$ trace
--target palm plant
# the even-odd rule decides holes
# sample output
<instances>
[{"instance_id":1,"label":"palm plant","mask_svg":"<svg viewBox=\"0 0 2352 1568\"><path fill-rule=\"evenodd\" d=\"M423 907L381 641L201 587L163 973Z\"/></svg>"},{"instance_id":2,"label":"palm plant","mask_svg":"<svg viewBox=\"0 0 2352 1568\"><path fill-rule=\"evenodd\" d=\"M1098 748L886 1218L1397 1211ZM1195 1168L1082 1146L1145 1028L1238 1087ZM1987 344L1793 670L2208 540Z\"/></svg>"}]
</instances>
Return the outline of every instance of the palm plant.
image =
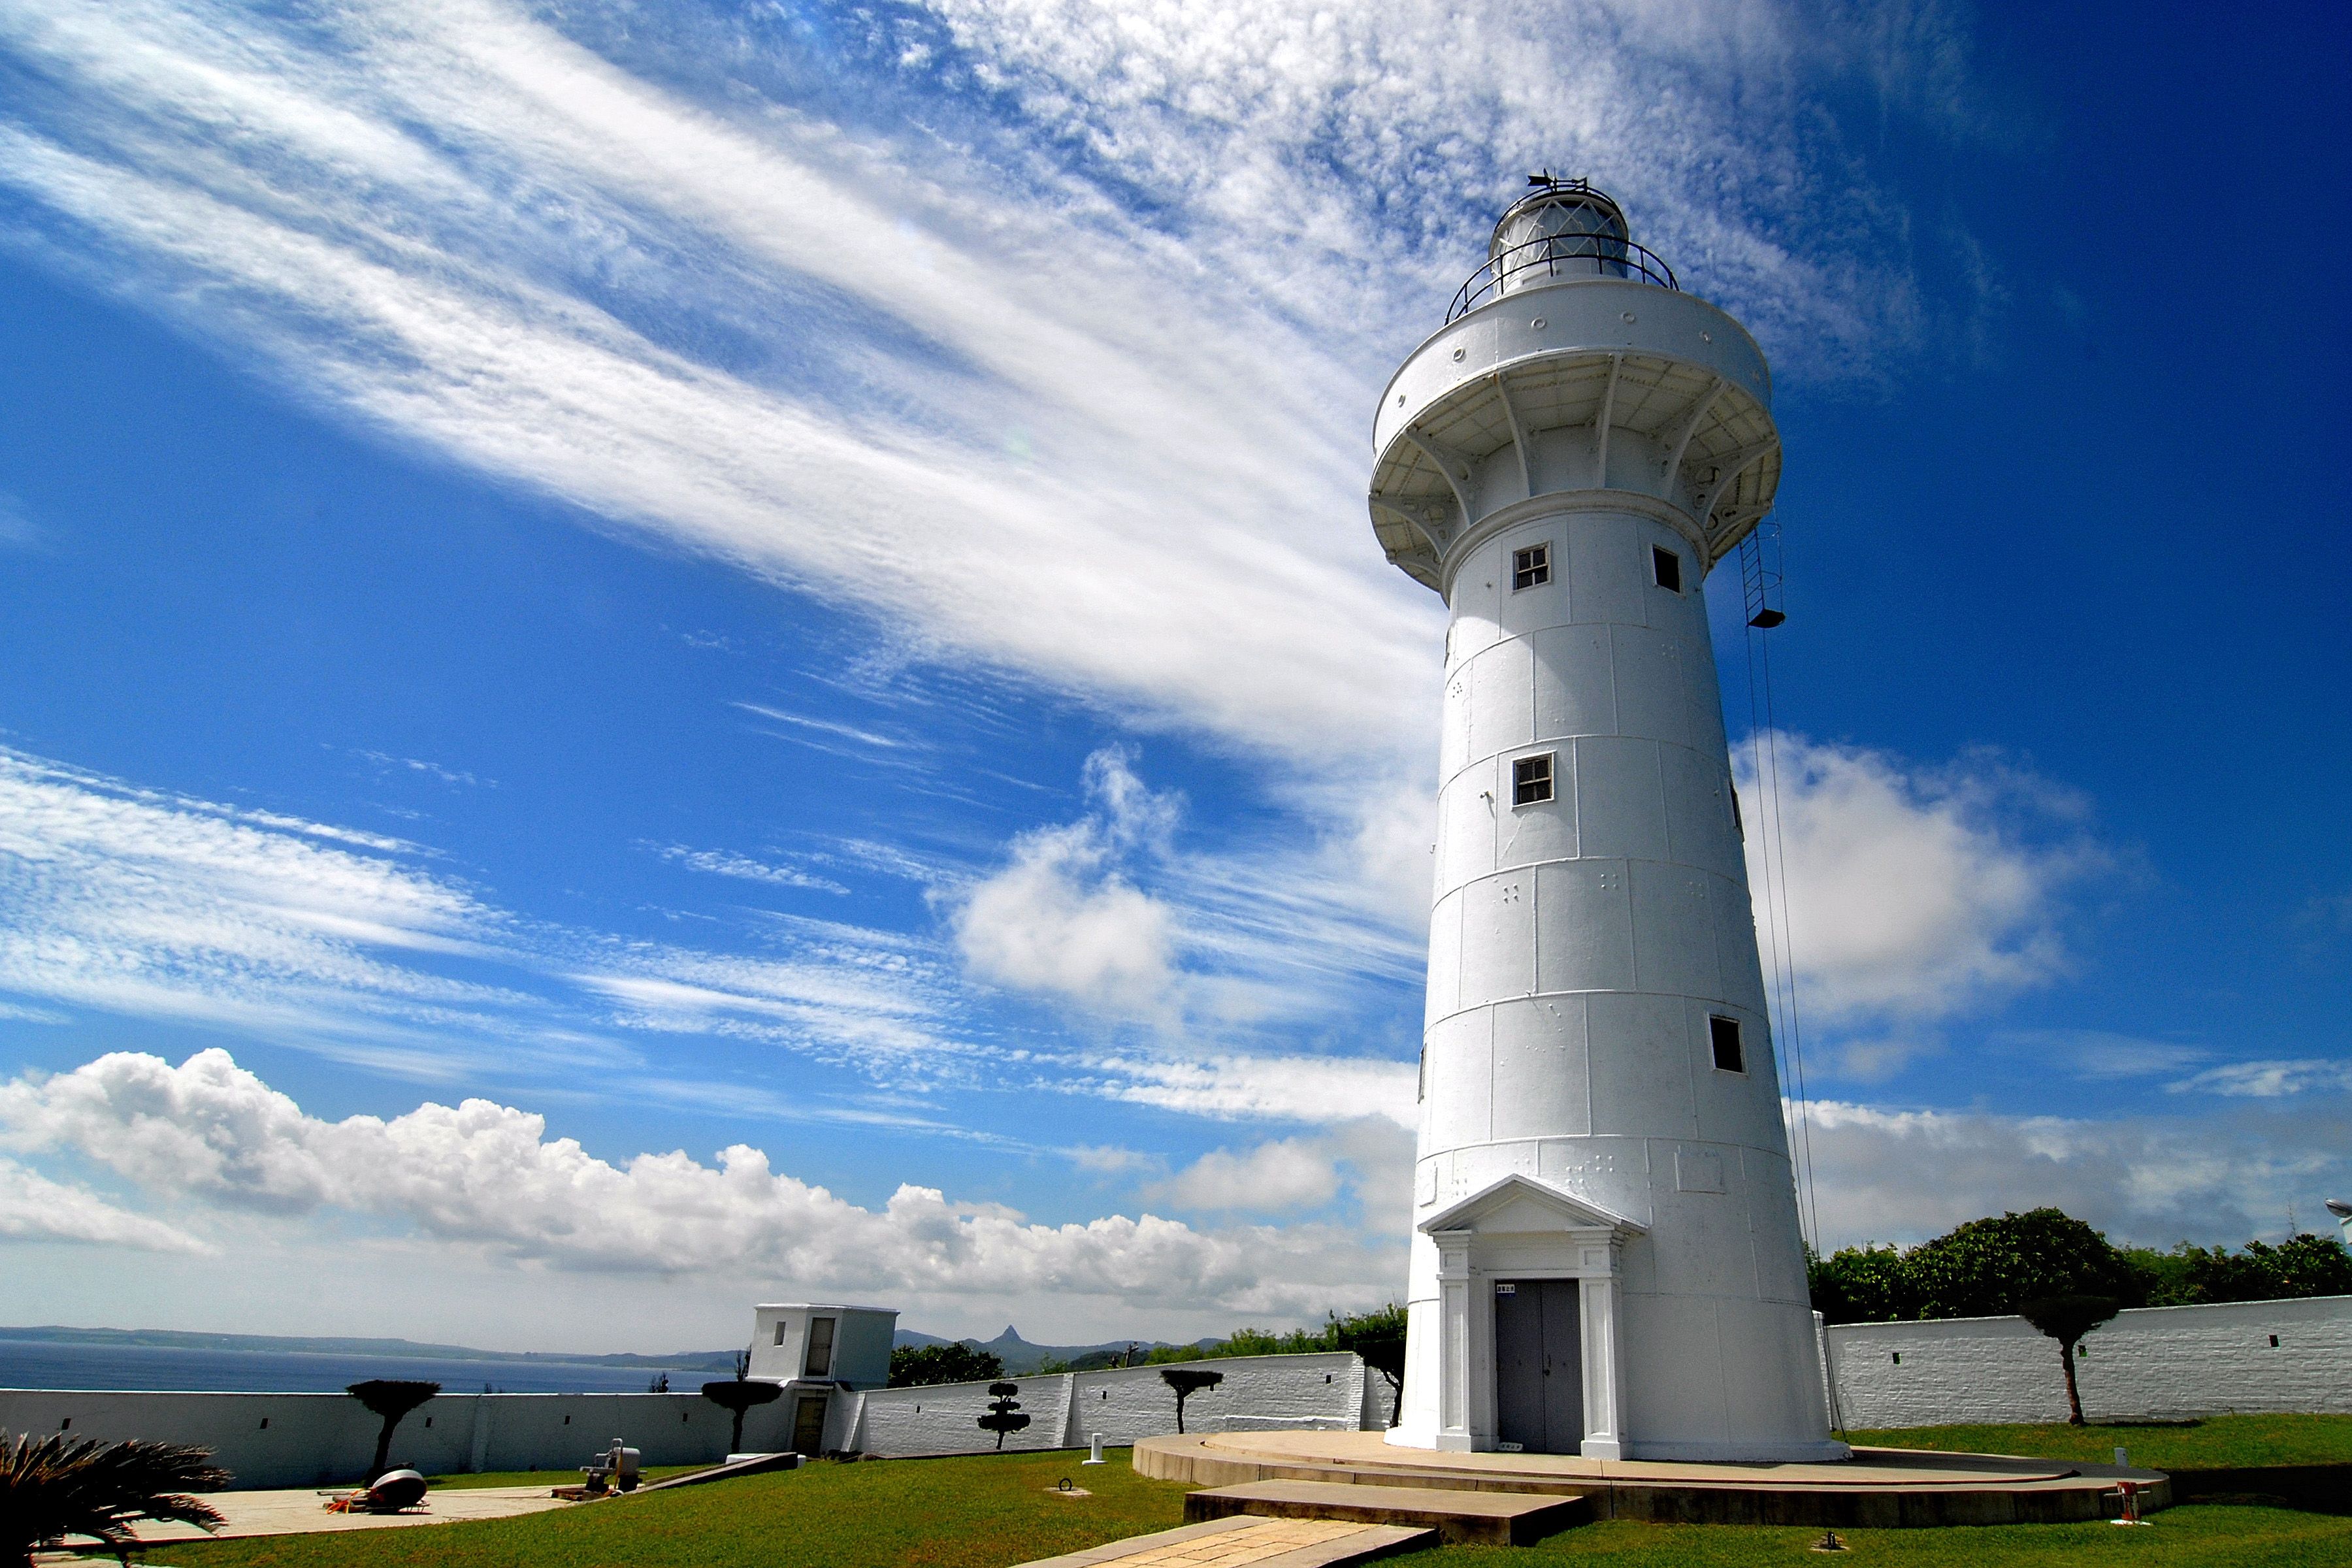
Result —
<instances>
[{"instance_id":1,"label":"palm plant","mask_svg":"<svg viewBox=\"0 0 2352 1568\"><path fill-rule=\"evenodd\" d=\"M436 1382L388 1379L372 1379L348 1385L346 1392L383 1421L368 1479L372 1481L388 1469L390 1445L395 1429L404 1416L438 1394L442 1385Z\"/></svg>"},{"instance_id":2,"label":"palm plant","mask_svg":"<svg viewBox=\"0 0 2352 1568\"><path fill-rule=\"evenodd\" d=\"M135 1440L110 1444L53 1434L38 1438L0 1433L0 1566L30 1568L34 1548L70 1536L94 1539L125 1563L136 1539L130 1527L140 1519L186 1522L210 1531L225 1521L219 1512L187 1491L218 1489L231 1479L228 1472L211 1464L211 1451L199 1447Z\"/></svg>"}]
</instances>

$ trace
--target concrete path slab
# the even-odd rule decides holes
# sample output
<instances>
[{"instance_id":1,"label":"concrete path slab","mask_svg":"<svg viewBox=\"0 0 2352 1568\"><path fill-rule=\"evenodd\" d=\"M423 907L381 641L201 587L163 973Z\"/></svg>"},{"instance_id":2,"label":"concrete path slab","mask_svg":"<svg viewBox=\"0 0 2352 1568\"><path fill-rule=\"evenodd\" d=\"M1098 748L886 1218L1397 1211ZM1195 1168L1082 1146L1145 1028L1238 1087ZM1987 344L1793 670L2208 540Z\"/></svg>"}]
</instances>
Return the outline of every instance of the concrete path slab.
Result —
<instances>
[{"instance_id":1,"label":"concrete path slab","mask_svg":"<svg viewBox=\"0 0 2352 1568\"><path fill-rule=\"evenodd\" d=\"M1593 1510L1581 1496L1367 1485L1329 1481L1270 1479L1192 1492L1184 1501L1188 1520L1205 1520L1239 1515L1360 1522L1434 1530L1446 1544L1524 1545L1590 1520Z\"/></svg>"},{"instance_id":2,"label":"concrete path slab","mask_svg":"<svg viewBox=\"0 0 2352 1568\"><path fill-rule=\"evenodd\" d=\"M1120 1568L1345 1568L1434 1546L1439 1541L1434 1530L1322 1520L1235 1517L1195 1523L1026 1564L1021 1568L1094 1568L1109 1563Z\"/></svg>"},{"instance_id":3,"label":"concrete path slab","mask_svg":"<svg viewBox=\"0 0 2352 1568\"><path fill-rule=\"evenodd\" d=\"M138 1539L143 1542L211 1539L233 1539L304 1533L394 1528L508 1517L580 1506L551 1497L548 1484L515 1488L446 1489L430 1491L421 1510L394 1514L329 1513L324 1507L327 1498L315 1489L233 1491L209 1494L205 1498L228 1521L217 1534L209 1535L191 1525L149 1521L138 1527Z\"/></svg>"}]
</instances>

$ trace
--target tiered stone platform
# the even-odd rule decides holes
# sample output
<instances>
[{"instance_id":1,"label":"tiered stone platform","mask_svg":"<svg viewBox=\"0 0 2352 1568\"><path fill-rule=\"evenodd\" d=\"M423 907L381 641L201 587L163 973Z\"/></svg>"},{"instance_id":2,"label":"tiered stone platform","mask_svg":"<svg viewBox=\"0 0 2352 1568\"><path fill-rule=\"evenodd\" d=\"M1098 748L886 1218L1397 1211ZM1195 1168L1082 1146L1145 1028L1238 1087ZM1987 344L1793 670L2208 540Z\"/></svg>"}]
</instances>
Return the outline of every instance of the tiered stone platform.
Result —
<instances>
[{"instance_id":1,"label":"tiered stone platform","mask_svg":"<svg viewBox=\"0 0 2352 1568\"><path fill-rule=\"evenodd\" d=\"M1136 1442L1132 1463L1140 1475L1219 1489L1276 1481L1581 1497L1596 1517L1673 1522L1770 1524L1843 1529L2081 1521L2116 1516L2119 1481L2136 1483L2144 1512L2169 1506L2170 1479L2161 1471L1982 1455L1863 1448L1842 1463L1738 1464L1604 1460L1550 1455L1441 1452L1389 1447L1380 1432L1268 1431L1145 1438Z\"/></svg>"}]
</instances>

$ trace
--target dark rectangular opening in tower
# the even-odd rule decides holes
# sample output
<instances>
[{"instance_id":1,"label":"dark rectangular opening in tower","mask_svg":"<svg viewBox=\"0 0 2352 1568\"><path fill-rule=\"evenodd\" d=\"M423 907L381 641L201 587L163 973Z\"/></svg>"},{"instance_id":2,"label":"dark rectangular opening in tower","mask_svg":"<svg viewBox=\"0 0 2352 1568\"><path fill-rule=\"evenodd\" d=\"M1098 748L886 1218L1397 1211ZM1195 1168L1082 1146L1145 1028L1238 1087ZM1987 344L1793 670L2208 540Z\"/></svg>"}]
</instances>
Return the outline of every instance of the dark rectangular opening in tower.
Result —
<instances>
[{"instance_id":1,"label":"dark rectangular opening in tower","mask_svg":"<svg viewBox=\"0 0 2352 1568\"><path fill-rule=\"evenodd\" d=\"M1554 755L1548 753L1517 759L1513 763L1513 805L1519 805L1549 802L1554 798Z\"/></svg>"},{"instance_id":2,"label":"dark rectangular opening in tower","mask_svg":"<svg viewBox=\"0 0 2352 1568\"><path fill-rule=\"evenodd\" d=\"M1735 1019L1713 1015L1709 1020L1714 1066L1721 1071L1744 1072L1744 1058L1739 1023Z\"/></svg>"},{"instance_id":3,"label":"dark rectangular opening in tower","mask_svg":"<svg viewBox=\"0 0 2352 1568\"><path fill-rule=\"evenodd\" d=\"M1538 544L1513 552L1513 590L1517 591L1549 583L1550 576L1548 544Z\"/></svg>"},{"instance_id":4,"label":"dark rectangular opening in tower","mask_svg":"<svg viewBox=\"0 0 2352 1568\"><path fill-rule=\"evenodd\" d=\"M1682 563L1678 554L1664 548L1653 546L1654 574L1657 585L1678 593L1682 591Z\"/></svg>"}]
</instances>

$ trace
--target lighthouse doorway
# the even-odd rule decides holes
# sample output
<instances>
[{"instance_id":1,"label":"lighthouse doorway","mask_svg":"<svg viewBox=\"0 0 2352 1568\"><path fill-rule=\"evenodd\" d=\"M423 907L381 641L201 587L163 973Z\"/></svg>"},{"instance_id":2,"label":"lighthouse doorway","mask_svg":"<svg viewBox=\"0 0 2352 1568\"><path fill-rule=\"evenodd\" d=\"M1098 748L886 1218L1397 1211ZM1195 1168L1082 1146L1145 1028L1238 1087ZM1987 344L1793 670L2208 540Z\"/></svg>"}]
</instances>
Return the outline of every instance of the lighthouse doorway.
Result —
<instances>
[{"instance_id":1,"label":"lighthouse doorway","mask_svg":"<svg viewBox=\"0 0 2352 1568\"><path fill-rule=\"evenodd\" d=\"M1497 1436L1503 1448L1538 1453L1578 1454L1584 1436L1582 1357L1579 1279L1498 1280L1494 1289Z\"/></svg>"}]
</instances>

